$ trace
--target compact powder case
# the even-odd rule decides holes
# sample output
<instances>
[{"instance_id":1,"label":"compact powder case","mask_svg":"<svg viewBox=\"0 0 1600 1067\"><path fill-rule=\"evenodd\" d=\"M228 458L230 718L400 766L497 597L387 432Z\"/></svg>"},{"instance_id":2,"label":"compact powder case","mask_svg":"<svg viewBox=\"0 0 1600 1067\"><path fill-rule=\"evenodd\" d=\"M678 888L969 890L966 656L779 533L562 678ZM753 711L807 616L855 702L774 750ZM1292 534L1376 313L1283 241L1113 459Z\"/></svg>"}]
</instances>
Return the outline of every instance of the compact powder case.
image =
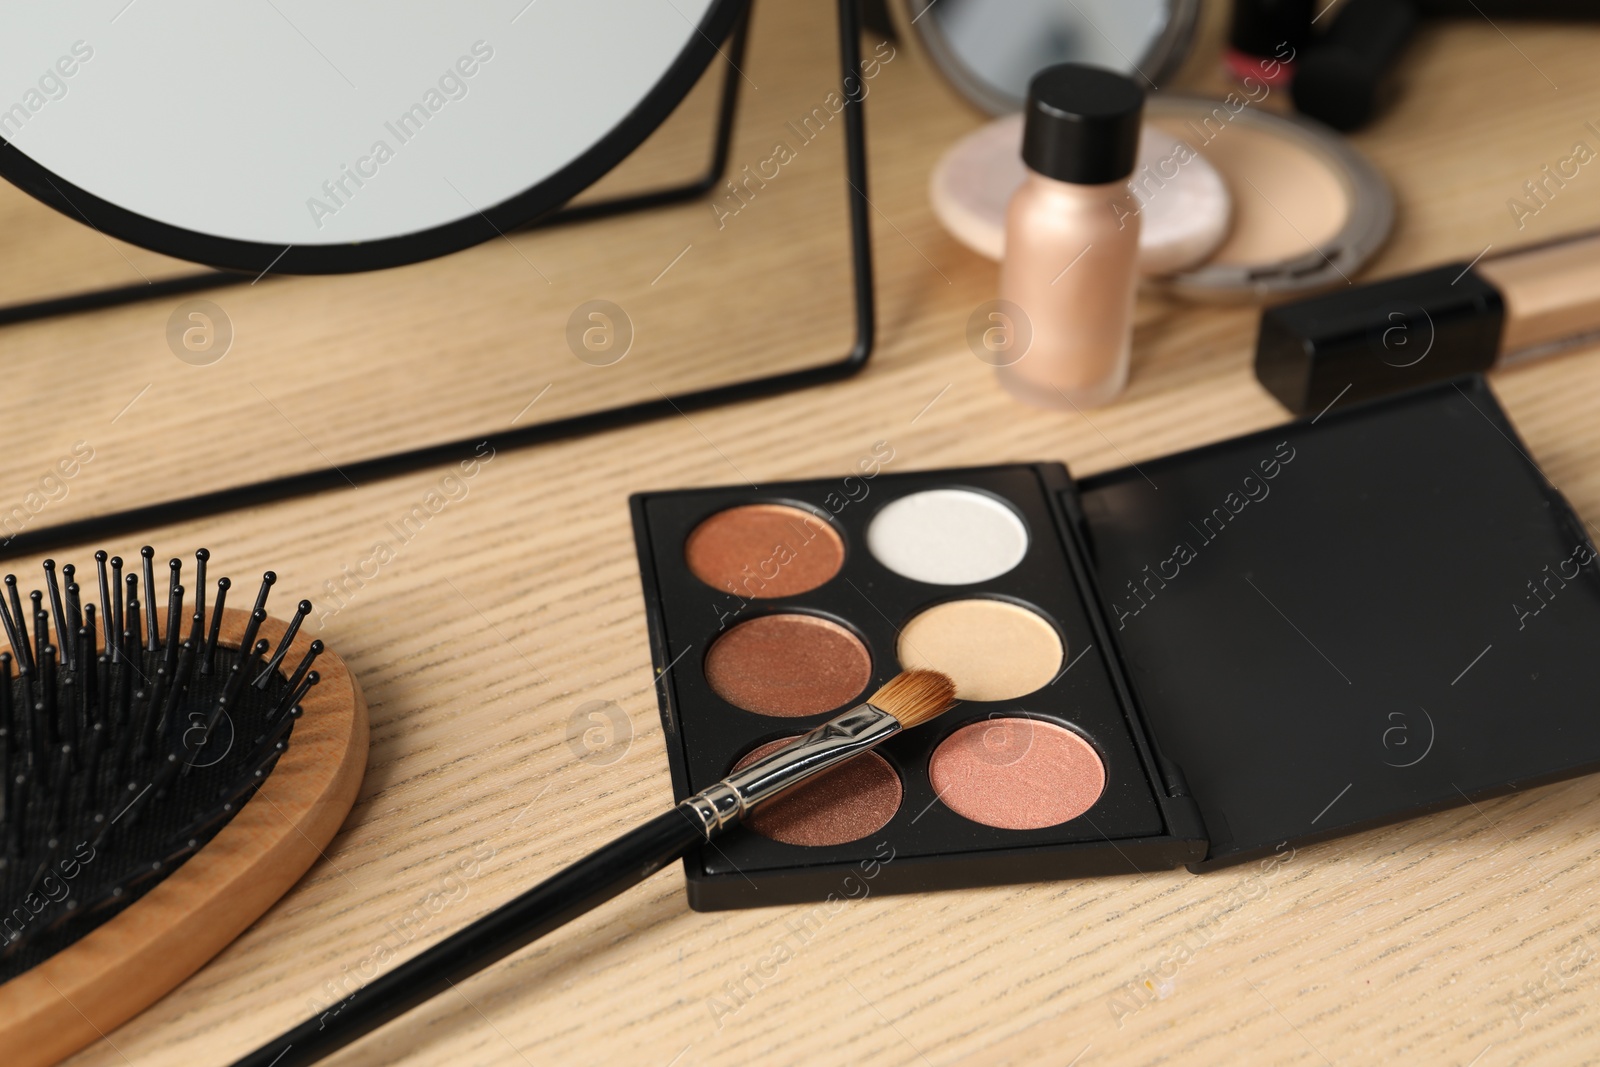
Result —
<instances>
[{"instance_id":1,"label":"compact powder case","mask_svg":"<svg viewBox=\"0 0 1600 1067\"><path fill-rule=\"evenodd\" d=\"M1277 301L1347 284L1388 240L1395 217L1393 194L1379 171L1343 137L1312 119L1267 111L1239 91L1223 99L1159 92L1147 98L1139 161L1128 183L1143 215L1139 264L1148 286L1188 298L1205 301ZM1013 114L980 127L950 147L930 178L930 201L942 224L962 243L993 260L1003 255L1006 209L1026 173L1020 155L1022 116Z\"/></svg>"},{"instance_id":2,"label":"compact powder case","mask_svg":"<svg viewBox=\"0 0 1600 1067\"><path fill-rule=\"evenodd\" d=\"M871 892L906 892L1172 868L1199 871L1600 769L1600 573L1582 523L1531 462L1482 378L1469 377L1075 482L1059 463L920 472L874 472L795 483L637 494L631 502L673 787L680 799L861 700L905 667L934 665L956 678L960 705L778 802L685 861L690 905L703 910L802 902Z\"/></svg>"}]
</instances>

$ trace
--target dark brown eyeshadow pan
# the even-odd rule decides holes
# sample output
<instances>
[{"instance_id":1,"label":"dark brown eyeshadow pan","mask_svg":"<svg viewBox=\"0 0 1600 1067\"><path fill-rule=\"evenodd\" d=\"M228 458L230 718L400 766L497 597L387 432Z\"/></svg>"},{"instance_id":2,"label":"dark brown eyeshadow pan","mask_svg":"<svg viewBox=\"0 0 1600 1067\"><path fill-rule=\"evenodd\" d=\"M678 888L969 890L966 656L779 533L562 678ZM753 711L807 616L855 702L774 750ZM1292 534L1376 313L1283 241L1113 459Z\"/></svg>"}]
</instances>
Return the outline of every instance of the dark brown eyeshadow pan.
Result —
<instances>
[{"instance_id":1,"label":"dark brown eyeshadow pan","mask_svg":"<svg viewBox=\"0 0 1600 1067\"><path fill-rule=\"evenodd\" d=\"M892 766L876 752L868 752L811 780L763 806L747 819L745 825L766 837L788 844L816 847L845 844L873 834L888 824L899 810L903 794L902 782ZM760 746L743 757L734 767L738 770L796 740L789 736Z\"/></svg>"}]
</instances>

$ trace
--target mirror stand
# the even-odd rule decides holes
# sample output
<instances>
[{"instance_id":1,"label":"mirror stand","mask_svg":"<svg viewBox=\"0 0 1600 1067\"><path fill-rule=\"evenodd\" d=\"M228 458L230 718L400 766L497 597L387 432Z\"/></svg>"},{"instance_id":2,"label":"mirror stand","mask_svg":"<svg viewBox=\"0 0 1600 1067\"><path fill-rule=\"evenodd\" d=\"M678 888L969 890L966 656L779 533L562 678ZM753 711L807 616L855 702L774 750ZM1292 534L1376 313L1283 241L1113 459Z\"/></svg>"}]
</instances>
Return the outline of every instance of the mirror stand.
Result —
<instances>
[{"instance_id":1,"label":"mirror stand","mask_svg":"<svg viewBox=\"0 0 1600 1067\"><path fill-rule=\"evenodd\" d=\"M849 228L854 341L848 352L834 362L581 414L557 420L440 443L19 532L0 546L8 557L25 556L85 542L111 540L139 530L384 479L451 462L486 439L496 451L521 448L839 380L861 371L871 355L875 323L863 106L862 97L846 92L843 97L846 214ZM738 103L737 65L743 54L750 14L747 7L730 33L730 52L719 102L710 167L702 177L680 185L566 206L528 225L525 229L569 225L697 199L712 191L725 174ZM109 308L125 304L254 282L260 278L229 271L207 271L137 286L110 288L0 308L0 326ZM860 0L837 0L840 79L856 75L861 65Z\"/></svg>"},{"instance_id":2,"label":"mirror stand","mask_svg":"<svg viewBox=\"0 0 1600 1067\"><path fill-rule=\"evenodd\" d=\"M749 23L748 7L739 17L729 37L727 62L716 113L712 147L708 168L701 177L673 186L564 206L511 232L517 232L572 224L686 202L708 194L725 175L736 117L740 88L736 70L744 59ZM104 288L50 298L0 306L0 327L99 310L141 302L254 283L268 272L255 275L238 271L211 269L146 283Z\"/></svg>"}]
</instances>

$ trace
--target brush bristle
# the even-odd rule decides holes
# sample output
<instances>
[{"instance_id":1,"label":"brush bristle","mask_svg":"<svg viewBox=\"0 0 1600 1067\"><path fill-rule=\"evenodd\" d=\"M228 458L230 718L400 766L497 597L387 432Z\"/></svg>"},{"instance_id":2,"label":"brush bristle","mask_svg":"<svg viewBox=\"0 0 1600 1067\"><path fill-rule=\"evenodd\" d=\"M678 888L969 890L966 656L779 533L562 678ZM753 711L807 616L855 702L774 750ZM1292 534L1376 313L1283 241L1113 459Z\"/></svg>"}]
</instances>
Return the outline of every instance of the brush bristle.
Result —
<instances>
[{"instance_id":1,"label":"brush bristle","mask_svg":"<svg viewBox=\"0 0 1600 1067\"><path fill-rule=\"evenodd\" d=\"M171 560L165 589L156 584L153 549L145 547L136 566L144 578L122 574L123 560L95 553L99 605L74 568L44 561L46 592L32 592L25 606L16 576L6 575L0 595L0 919L0 984L80 938L137 899L211 839L237 812L286 751L302 699L319 678L311 667L323 645L314 641L291 676L284 658L312 605L302 600L276 647L257 637L275 574L266 571L239 649L218 643L229 580L220 578L208 606L207 551L198 550L192 590L186 599L181 560Z\"/></svg>"},{"instance_id":2,"label":"brush bristle","mask_svg":"<svg viewBox=\"0 0 1600 1067\"><path fill-rule=\"evenodd\" d=\"M923 724L943 714L956 704L955 684L948 676L938 671L920 669L905 671L884 685L869 698L868 703L892 715L907 729Z\"/></svg>"}]
</instances>

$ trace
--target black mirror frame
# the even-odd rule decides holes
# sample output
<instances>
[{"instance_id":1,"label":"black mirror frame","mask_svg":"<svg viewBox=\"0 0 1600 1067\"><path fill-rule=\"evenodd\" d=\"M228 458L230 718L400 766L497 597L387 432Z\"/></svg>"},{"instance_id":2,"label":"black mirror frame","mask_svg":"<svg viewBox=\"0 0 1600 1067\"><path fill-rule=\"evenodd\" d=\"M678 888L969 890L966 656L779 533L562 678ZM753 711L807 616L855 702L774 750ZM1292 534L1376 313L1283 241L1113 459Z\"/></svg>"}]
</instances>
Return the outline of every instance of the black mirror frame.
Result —
<instances>
[{"instance_id":1,"label":"black mirror frame","mask_svg":"<svg viewBox=\"0 0 1600 1067\"><path fill-rule=\"evenodd\" d=\"M48 206L107 235L167 255L221 269L260 275L272 270L289 274L347 273L396 267L446 255L476 245L536 220L560 208L615 167L649 137L688 94L720 51L719 45L747 15L749 0L714 0L681 53L638 105L592 146L552 174L502 202L444 224L406 234L374 240L317 245L279 245L220 237L165 223L123 208L65 180L0 138L0 175Z\"/></svg>"},{"instance_id":2,"label":"black mirror frame","mask_svg":"<svg viewBox=\"0 0 1600 1067\"><path fill-rule=\"evenodd\" d=\"M849 351L836 362L537 424L360 460L91 517L23 531L0 543L0 557L20 557L73 545L114 539L137 531L332 490L343 489L454 462L486 441L497 451L513 450L703 409L837 381L858 373L870 359L875 335L875 306L869 212L863 95L844 92L847 212L850 230L855 339ZM86 294L0 311L0 325L237 283L248 277L230 272L209 272L156 284ZM726 77L712 171L699 181L659 192L571 208L547 218L546 224L563 223L690 199L712 189L725 170L728 138L735 116L734 75ZM838 0L840 81L857 76L861 60L860 0ZM737 53L741 52L747 18L741 17L727 27ZM748 14L741 0L740 15Z\"/></svg>"}]
</instances>

